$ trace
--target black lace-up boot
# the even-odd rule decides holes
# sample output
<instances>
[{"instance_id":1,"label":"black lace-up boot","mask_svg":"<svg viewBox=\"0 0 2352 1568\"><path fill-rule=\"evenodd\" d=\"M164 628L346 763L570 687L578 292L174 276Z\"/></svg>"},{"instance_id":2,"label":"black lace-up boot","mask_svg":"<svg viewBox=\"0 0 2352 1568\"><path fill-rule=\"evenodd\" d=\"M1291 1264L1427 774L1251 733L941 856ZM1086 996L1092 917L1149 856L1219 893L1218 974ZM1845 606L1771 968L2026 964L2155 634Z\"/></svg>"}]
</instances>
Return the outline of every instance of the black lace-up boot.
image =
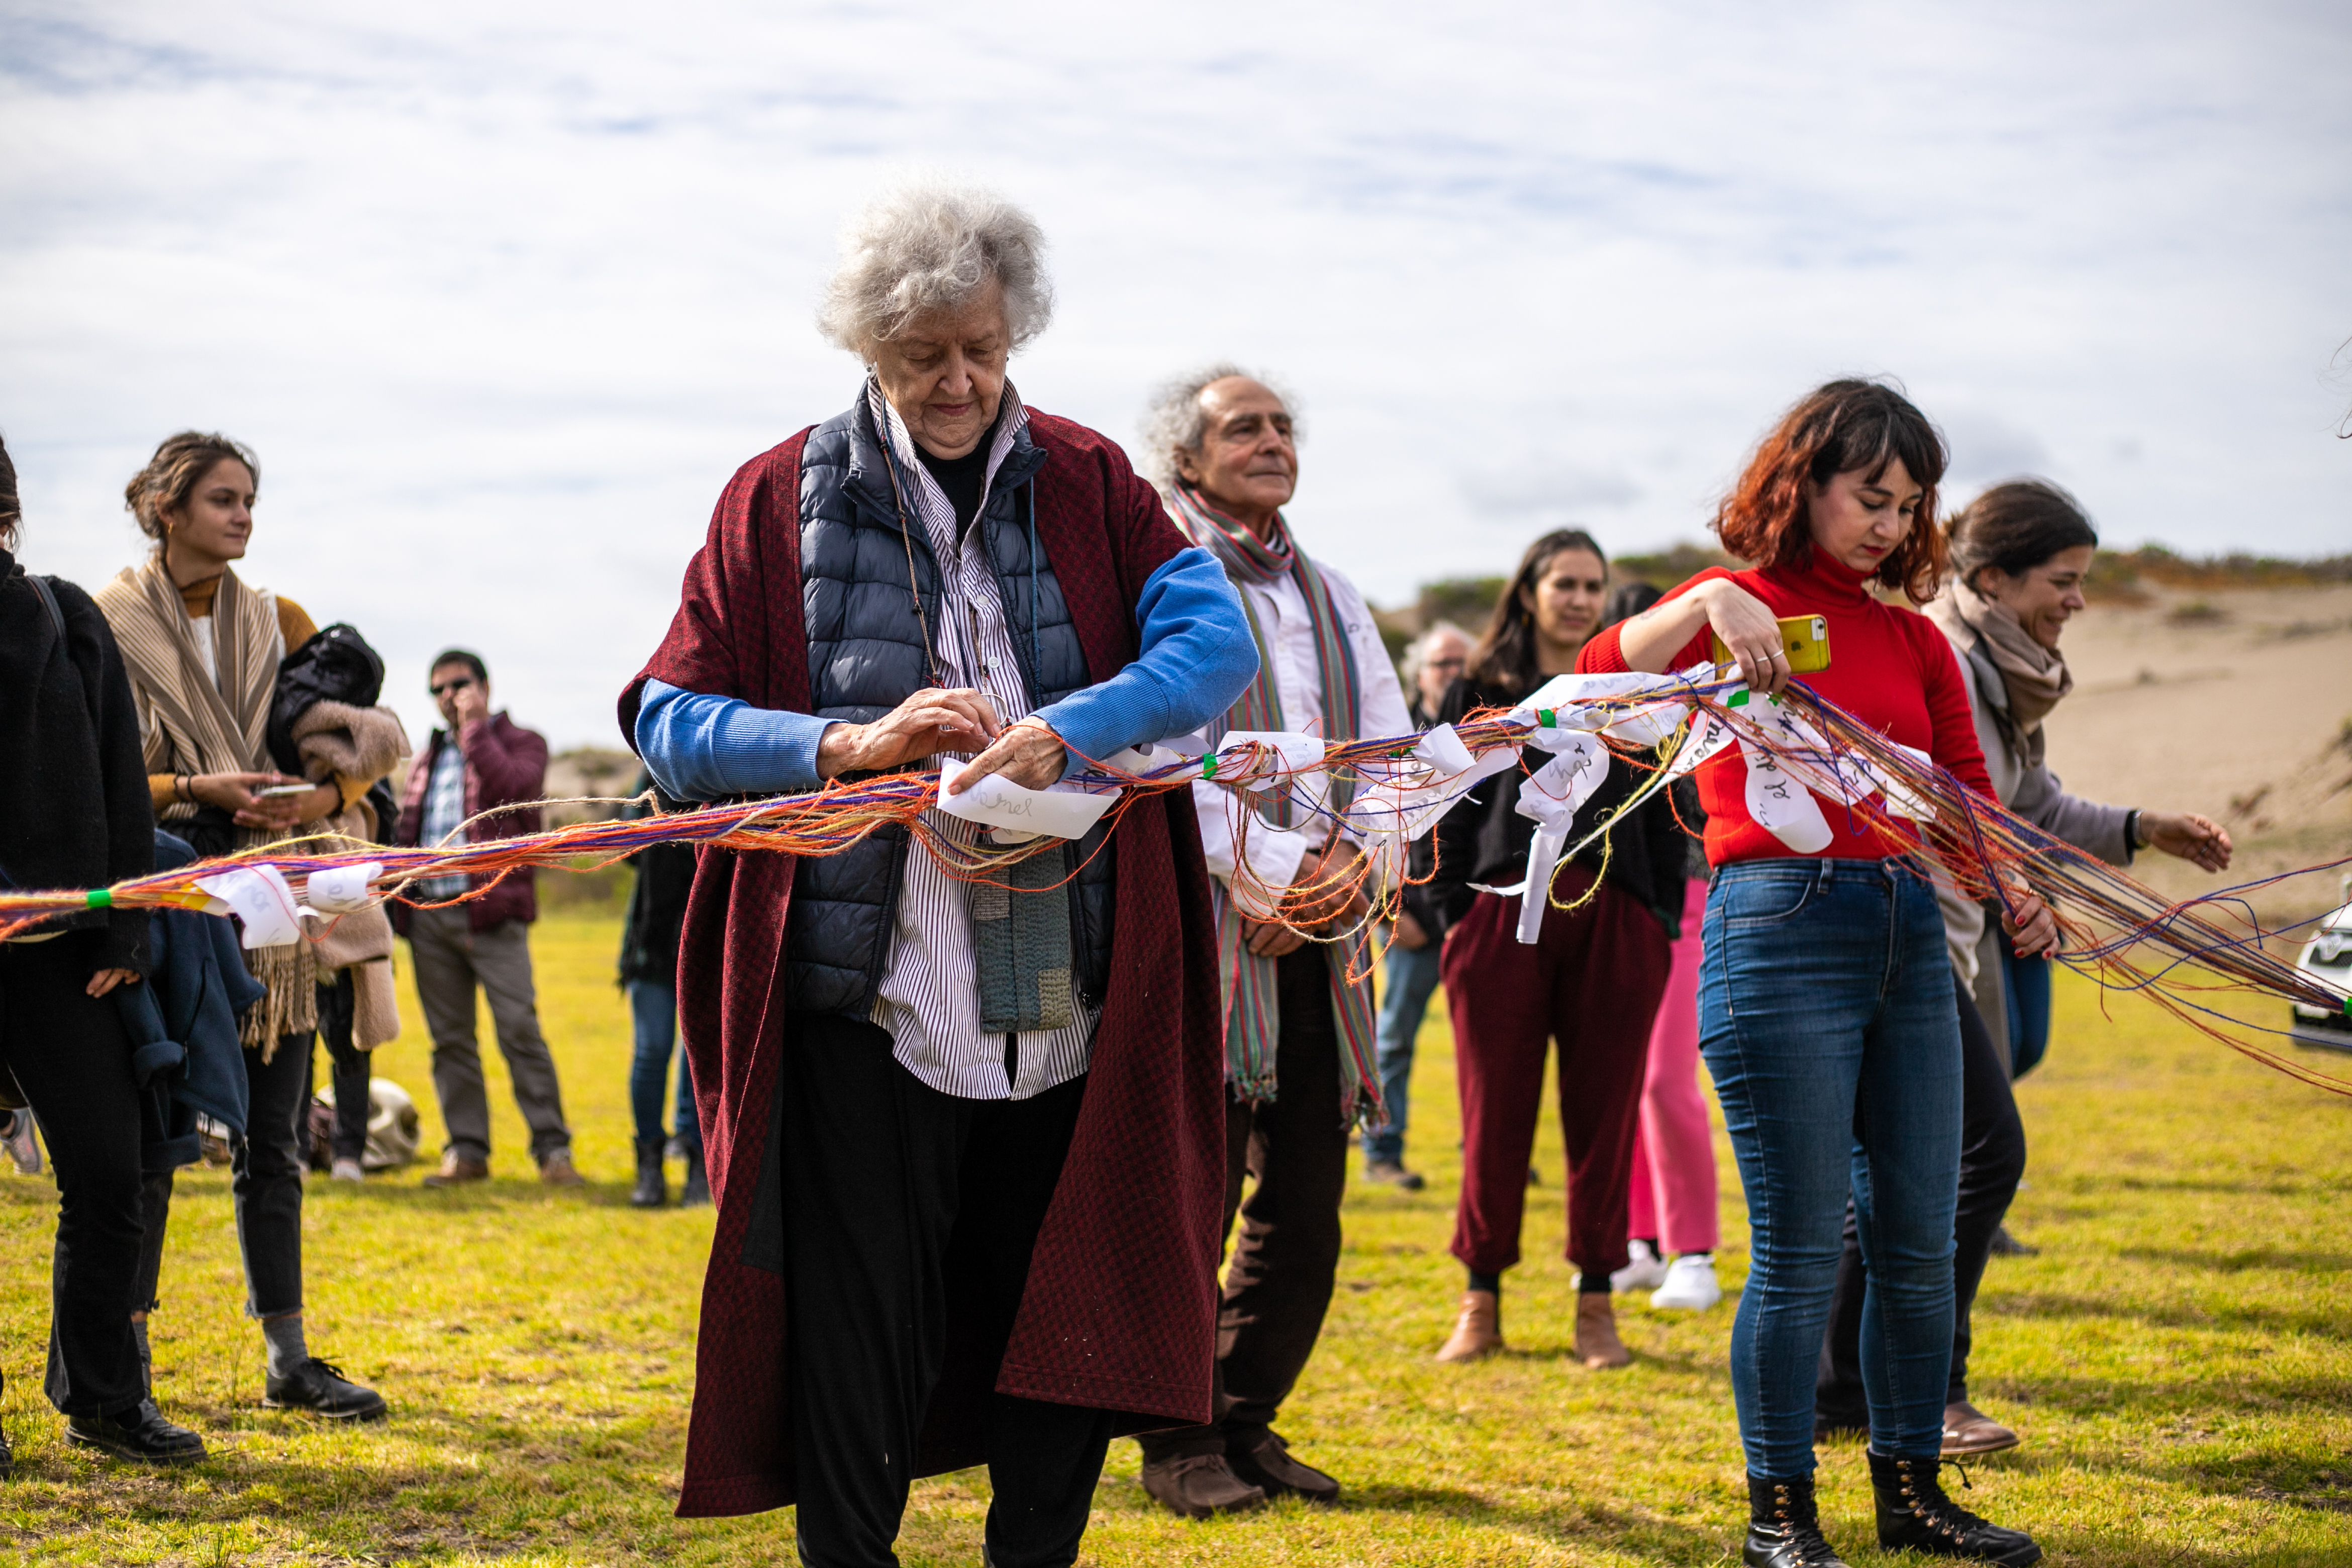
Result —
<instances>
[{"instance_id":1,"label":"black lace-up boot","mask_svg":"<svg viewBox=\"0 0 2352 1568\"><path fill-rule=\"evenodd\" d=\"M1846 1568L1820 1531L1811 1475L1781 1479L1768 1479L1749 1475L1751 1517L1741 1560L1746 1568Z\"/></svg>"},{"instance_id":2,"label":"black lace-up boot","mask_svg":"<svg viewBox=\"0 0 2352 1568\"><path fill-rule=\"evenodd\" d=\"M1875 1498L1878 1537L1881 1546L1887 1551L1910 1550L1931 1555L1990 1563L2021 1568L2042 1561L2040 1547L2024 1532L1996 1526L1958 1506L1945 1494L1938 1480L1939 1457L1892 1457L1872 1451L1867 1454Z\"/></svg>"}]
</instances>

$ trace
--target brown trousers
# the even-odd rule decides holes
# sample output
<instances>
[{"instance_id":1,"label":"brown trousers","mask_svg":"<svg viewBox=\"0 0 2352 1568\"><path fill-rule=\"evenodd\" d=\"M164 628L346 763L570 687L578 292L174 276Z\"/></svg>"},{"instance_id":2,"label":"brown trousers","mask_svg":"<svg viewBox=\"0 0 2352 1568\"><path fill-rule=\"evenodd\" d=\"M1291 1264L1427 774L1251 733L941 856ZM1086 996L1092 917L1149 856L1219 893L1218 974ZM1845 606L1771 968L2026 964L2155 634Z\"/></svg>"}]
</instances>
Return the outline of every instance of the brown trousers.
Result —
<instances>
[{"instance_id":1,"label":"brown trousers","mask_svg":"<svg viewBox=\"0 0 2352 1568\"><path fill-rule=\"evenodd\" d=\"M1314 1350L1330 1300L1341 1246L1340 1212L1350 1139L1339 1101L1339 1048L1326 951L1311 942L1280 960L1276 1100L1255 1107L1229 1095L1226 1110L1227 1158L1224 1227L1230 1233L1237 1212L1242 1221L1226 1273L1219 1317L1212 1423L1145 1435L1138 1438L1148 1461L1226 1451L1228 1435L1249 1436L1271 1425ZM1242 1197L1244 1173L1256 1183L1245 1205Z\"/></svg>"},{"instance_id":2,"label":"brown trousers","mask_svg":"<svg viewBox=\"0 0 2352 1568\"><path fill-rule=\"evenodd\" d=\"M508 920L479 932L472 931L466 907L415 910L409 932L420 1001L433 1040L432 1074L448 1134L448 1147L466 1157L487 1162L490 1154L489 1112L477 1034L476 985L488 998L499 1047L506 1059L516 1100L531 1134L531 1152L537 1161L570 1148L571 1134L564 1119L556 1068L539 1026L527 923Z\"/></svg>"}]
</instances>

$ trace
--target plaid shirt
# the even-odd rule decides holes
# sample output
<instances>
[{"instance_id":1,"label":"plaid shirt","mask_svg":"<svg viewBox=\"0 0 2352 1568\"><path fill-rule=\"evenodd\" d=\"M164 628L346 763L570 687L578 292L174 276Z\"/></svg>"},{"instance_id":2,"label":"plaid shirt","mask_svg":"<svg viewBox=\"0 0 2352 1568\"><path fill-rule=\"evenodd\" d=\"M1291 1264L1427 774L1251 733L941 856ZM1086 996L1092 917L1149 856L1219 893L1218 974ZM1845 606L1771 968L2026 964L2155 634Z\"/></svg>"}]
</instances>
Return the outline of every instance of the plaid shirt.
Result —
<instances>
[{"instance_id":1,"label":"plaid shirt","mask_svg":"<svg viewBox=\"0 0 2352 1568\"><path fill-rule=\"evenodd\" d=\"M419 841L425 846L438 846L466 820L466 770L464 755L456 737L451 735L436 755L423 803ZM426 899L444 901L467 892L470 879L461 875L429 879L418 884L418 892Z\"/></svg>"}]
</instances>

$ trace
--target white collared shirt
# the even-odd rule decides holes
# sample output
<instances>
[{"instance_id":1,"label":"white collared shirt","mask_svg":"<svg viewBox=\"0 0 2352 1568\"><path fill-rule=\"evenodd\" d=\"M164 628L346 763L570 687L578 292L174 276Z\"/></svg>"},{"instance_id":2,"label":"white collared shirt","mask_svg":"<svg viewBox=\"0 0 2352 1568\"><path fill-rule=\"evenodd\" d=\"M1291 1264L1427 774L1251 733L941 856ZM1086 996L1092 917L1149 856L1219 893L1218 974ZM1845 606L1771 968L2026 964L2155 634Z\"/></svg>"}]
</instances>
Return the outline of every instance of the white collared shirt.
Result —
<instances>
[{"instance_id":1,"label":"white collared shirt","mask_svg":"<svg viewBox=\"0 0 2352 1568\"><path fill-rule=\"evenodd\" d=\"M1334 609L1341 617L1359 672L1360 736L1328 737L1324 723L1319 653L1307 602L1294 577L1286 573L1264 584L1236 583L1256 620L1275 676L1283 731L1344 740L1409 734L1413 729L1394 669L1367 602L1346 575L1309 553L1314 565L1326 578ZM1276 894L1295 879L1308 854L1328 843L1333 825L1328 817L1308 815L1309 803L1318 807L1328 796L1328 779L1320 773L1295 787L1300 798L1292 812L1296 828L1276 827L1261 818L1250 823L1245 851L1254 880ZM1234 792L1202 780L1192 786L1207 864L1212 874L1231 887L1236 868L1234 838Z\"/></svg>"}]
</instances>

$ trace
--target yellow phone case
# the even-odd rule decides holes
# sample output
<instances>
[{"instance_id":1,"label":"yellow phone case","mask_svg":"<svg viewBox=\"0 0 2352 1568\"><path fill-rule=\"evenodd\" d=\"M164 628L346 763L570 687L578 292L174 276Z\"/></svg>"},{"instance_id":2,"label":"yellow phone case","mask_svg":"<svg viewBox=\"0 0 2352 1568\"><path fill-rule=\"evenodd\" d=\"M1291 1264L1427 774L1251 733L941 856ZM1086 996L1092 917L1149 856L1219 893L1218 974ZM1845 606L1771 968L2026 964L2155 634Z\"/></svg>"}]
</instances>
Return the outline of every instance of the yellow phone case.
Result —
<instances>
[{"instance_id":1,"label":"yellow phone case","mask_svg":"<svg viewBox=\"0 0 2352 1568\"><path fill-rule=\"evenodd\" d=\"M1792 674L1818 673L1829 667L1831 658L1825 617L1815 615L1778 618L1783 647ZM1735 662L1735 657L1718 636L1711 638L1713 658L1718 665Z\"/></svg>"}]
</instances>

